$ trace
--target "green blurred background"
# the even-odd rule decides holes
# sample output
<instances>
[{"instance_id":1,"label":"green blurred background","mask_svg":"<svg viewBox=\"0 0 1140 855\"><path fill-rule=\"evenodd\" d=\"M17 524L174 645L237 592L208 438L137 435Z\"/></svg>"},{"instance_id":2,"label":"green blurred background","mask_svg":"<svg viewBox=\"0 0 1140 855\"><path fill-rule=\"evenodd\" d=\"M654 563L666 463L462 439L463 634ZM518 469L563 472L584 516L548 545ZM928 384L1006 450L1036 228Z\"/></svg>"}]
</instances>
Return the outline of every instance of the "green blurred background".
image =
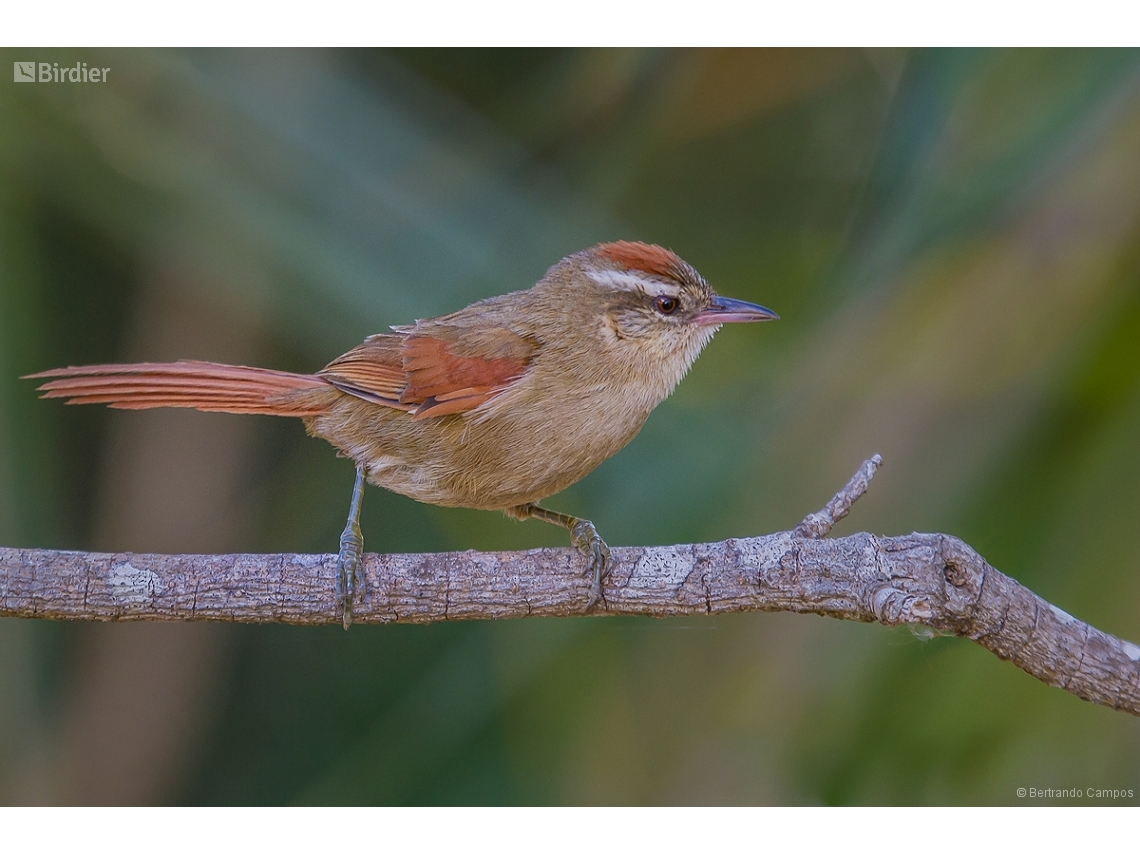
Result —
<instances>
[{"instance_id":1,"label":"green blurred background","mask_svg":"<svg viewBox=\"0 0 1140 855\"><path fill-rule=\"evenodd\" d=\"M3 49L2 75L17 60L110 67L108 84L0 83L0 542L7 546L175 552L334 550L349 501L353 467L291 420L162 411L126 413L39 401L21 374L72 363L198 358L311 372L373 332L533 283L556 259L601 240L642 239L673 247L722 293L776 308L778 324L724 330L628 449L550 504L594 520L611 545L713 540L786 529L823 504L867 456L882 452L886 466L837 533L939 531L960 535L997 566L1069 612L1128 639L1140 633L1140 52L1010 50L557 50L243 51ZM706 619L555 619L425 626L92 625L0 620L0 801L8 803L373 804L1017 804L1016 787L1140 788L1140 722L1043 685L967 641L807 616L752 614ZM362 522L370 551L412 551L565 545L563 531L483 512L438 509L370 488Z\"/></svg>"}]
</instances>

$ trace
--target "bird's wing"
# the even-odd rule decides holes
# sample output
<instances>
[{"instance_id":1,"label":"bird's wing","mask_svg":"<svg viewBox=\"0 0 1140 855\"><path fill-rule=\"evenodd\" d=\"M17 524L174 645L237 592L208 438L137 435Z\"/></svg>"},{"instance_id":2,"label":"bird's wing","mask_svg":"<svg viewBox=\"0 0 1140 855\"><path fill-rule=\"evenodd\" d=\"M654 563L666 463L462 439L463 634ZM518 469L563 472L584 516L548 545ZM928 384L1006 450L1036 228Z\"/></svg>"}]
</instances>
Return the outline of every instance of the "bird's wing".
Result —
<instances>
[{"instance_id":1,"label":"bird's wing","mask_svg":"<svg viewBox=\"0 0 1140 855\"><path fill-rule=\"evenodd\" d=\"M330 363L316 374L345 393L376 403L405 410L414 410L416 406L401 401L401 396L407 385L407 376L403 366L402 347L406 336L397 334L382 334L371 336L358 346Z\"/></svg>"},{"instance_id":2,"label":"bird's wing","mask_svg":"<svg viewBox=\"0 0 1140 855\"><path fill-rule=\"evenodd\" d=\"M428 322L422 325L404 328L398 333L372 336L356 348L328 365L318 375L345 392L370 401L407 410L417 419L459 413L474 409L503 391L525 374L538 348L537 340L501 328L475 329Z\"/></svg>"},{"instance_id":3,"label":"bird's wing","mask_svg":"<svg viewBox=\"0 0 1140 855\"><path fill-rule=\"evenodd\" d=\"M401 397L402 402L416 403L415 417L420 418L458 413L474 409L507 389L525 374L539 348L537 340L496 325L473 325L426 322L416 325L409 333L403 345L403 365L409 381Z\"/></svg>"}]
</instances>

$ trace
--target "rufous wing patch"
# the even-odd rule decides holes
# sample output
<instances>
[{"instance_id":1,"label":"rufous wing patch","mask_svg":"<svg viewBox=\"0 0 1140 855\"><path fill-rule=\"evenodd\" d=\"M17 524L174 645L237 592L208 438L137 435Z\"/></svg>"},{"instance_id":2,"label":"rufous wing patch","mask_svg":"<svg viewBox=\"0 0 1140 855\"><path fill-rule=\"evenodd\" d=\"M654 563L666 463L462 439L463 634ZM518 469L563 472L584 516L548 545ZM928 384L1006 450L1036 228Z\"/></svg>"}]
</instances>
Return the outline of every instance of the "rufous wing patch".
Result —
<instances>
[{"instance_id":1,"label":"rufous wing patch","mask_svg":"<svg viewBox=\"0 0 1140 855\"><path fill-rule=\"evenodd\" d=\"M599 245L597 250L600 255L630 270L637 270L675 279L679 277L681 262L676 254L662 247L640 242L618 241Z\"/></svg>"},{"instance_id":2,"label":"rufous wing patch","mask_svg":"<svg viewBox=\"0 0 1140 855\"><path fill-rule=\"evenodd\" d=\"M454 353L457 345L432 336L412 334L405 341L403 347L403 366L407 376L407 385L400 397L401 403L416 404L415 417L420 418L463 412L476 408L507 388L525 374L530 360L519 356L503 356L492 358L476 356L459 356Z\"/></svg>"}]
</instances>

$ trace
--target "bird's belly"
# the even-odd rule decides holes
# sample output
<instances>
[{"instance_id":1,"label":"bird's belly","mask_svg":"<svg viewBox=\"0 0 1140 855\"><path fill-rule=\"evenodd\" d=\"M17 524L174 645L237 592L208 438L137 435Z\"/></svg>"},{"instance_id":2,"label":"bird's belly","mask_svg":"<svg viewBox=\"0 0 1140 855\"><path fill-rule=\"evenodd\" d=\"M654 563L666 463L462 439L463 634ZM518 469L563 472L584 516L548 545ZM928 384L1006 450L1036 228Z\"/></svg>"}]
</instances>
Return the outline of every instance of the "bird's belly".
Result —
<instances>
[{"instance_id":1,"label":"bird's belly","mask_svg":"<svg viewBox=\"0 0 1140 855\"><path fill-rule=\"evenodd\" d=\"M648 413L616 422L612 419L599 429L596 420L580 412L558 419L543 418L540 412L526 416L503 411L479 412L417 420L404 412L349 398L330 414L311 420L310 431L330 441L346 455L367 467L369 482L420 501L443 506L499 510L539 501L575 483L627 444L638 433Z\"/></svg>"},{"instance_id":2,"label":"bird's belly","mask_svg":"<svg viewBox=\"0 0 1140 855\"><path fill-rule=\"evenodd\" d=\"M542 500L576 483L625 446L638 433L649 413L618 412L616 408L602 406L596 397L579 407L563 406L545 414L542 407L511 408L506 406L497 412L468 414L466 441L455 447L454 472L460 476L450 482L454 490L465 495L464 506L502 509ZM602 422L598 417L599 413L609 413Z\"/></svg>"}]
</instances>

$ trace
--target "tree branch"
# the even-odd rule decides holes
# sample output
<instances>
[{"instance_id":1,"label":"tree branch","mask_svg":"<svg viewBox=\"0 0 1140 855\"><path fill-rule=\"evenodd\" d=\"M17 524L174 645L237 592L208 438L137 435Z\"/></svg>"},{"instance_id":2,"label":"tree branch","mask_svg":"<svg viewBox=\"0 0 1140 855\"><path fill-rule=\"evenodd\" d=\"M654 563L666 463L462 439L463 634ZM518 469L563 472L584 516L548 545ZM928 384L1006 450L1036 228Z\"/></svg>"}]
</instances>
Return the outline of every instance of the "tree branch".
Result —
<instances>
[{"instance_id":1,"label":"tree branch","mask_svg":"<svg viewBox=\"0 0 1140 855\"><path fill-rule=\"evenodd\" d=\"M808 516L794 531L707 544L612 549L614 564L598 614L666 616L749 611L794 611L889 625L915 624L969 638L1044 682L1093 702L1140 715L1140 648L1074 618L995 569L960 539L938 533L881 538L864 532L835 540L824 537L865 491L882 459L876 454L820 512ZM112 554L0 548L0 616L103 620L216 620L334 625L342 620L336 601L336 555L176 555ZM584 613L590 586L579 553L570 549L547 548L522 552L365 555L364 566L367 588L353 609L356 623L380 623L575 615Z\"/></svg>"}]
</instances>

